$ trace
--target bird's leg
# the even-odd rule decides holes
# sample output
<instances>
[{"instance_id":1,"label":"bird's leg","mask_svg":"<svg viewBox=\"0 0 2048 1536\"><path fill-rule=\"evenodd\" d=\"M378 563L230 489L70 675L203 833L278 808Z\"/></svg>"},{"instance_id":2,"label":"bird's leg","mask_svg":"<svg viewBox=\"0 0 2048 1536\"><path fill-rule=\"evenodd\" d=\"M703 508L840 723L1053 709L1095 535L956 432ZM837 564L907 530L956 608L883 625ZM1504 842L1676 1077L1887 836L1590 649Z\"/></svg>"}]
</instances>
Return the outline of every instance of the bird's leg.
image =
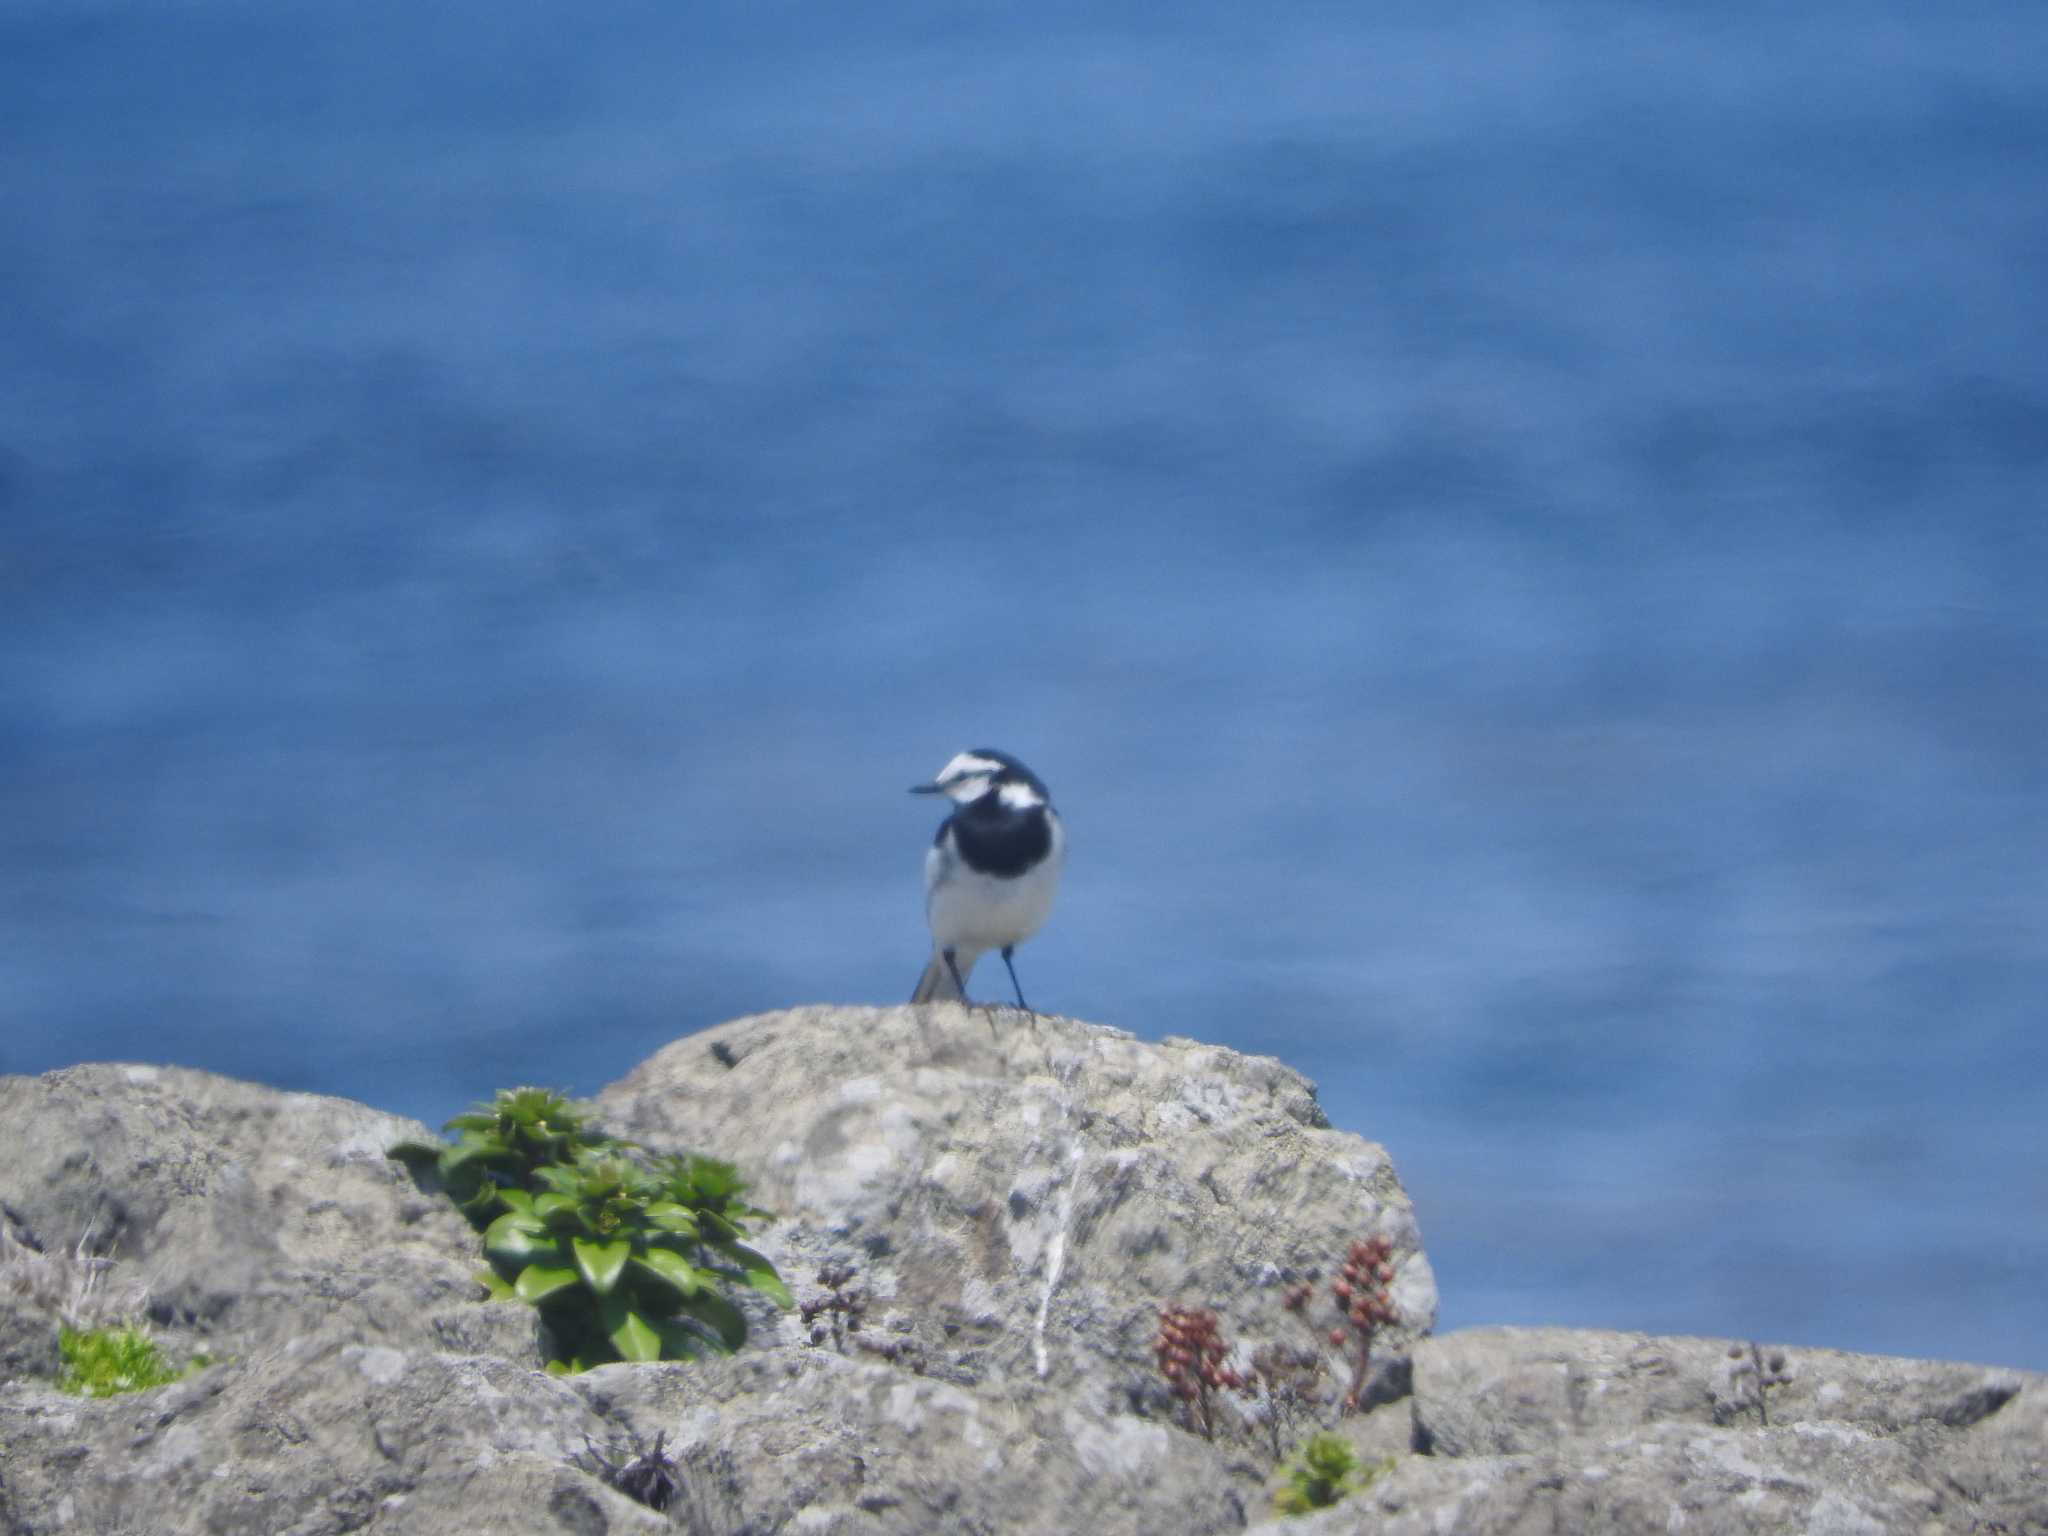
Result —
<instances>
[{"instance_id":1,"label":"bird's leg","mask_svg":"<svg viewBox=\"0 0 2048 1536\"><path fill-rule=\"evenodd\" d=\"M1030 1008L1021 991L1021 986L1015 974L1012 957L1015 945L1003 947L1000 952L1012 981L1020 1010L1036 1017L1036 1011Z\"/></svg>"},{"instance_id":2,"label":"bird's leg","mask_svg":"<svg viewBox=\"0 0 2048 1536\"><path fill-rule=\"evenodd\" d=\"M955 950L951 947L945 947L940 951L955 984L962 1006L970 1009L974 1006L965 991L964 983L957 965ZM988 1009L988 1016L992 1033L994 1033L994 1016L996 1004L989 1004Z\"/></svg>"}]
</instances>

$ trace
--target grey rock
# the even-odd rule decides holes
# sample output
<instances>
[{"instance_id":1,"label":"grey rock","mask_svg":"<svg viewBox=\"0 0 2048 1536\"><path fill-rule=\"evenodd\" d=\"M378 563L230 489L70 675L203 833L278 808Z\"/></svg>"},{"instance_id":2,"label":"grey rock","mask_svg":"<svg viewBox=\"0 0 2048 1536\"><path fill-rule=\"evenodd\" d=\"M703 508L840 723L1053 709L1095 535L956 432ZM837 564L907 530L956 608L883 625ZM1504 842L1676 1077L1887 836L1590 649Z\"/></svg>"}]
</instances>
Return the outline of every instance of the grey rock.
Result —
<instances>
[{"instance_id":1,"label":"grey rock","mask_svg":"<svg viewBox=\"0 0 2048 1536\"><path fill-rule=\"evenodd\" d=\"M1964 1429L1991 1415L2019 1394L2029 1379L2024 1373L1976 1366L1854 1355L1830 1350L1588 1330L1499 1328L1468 1330L1423 1341L1414 1353L1414 1416L1418 1442L1441 1456L1512 1454L1547 1449L1574 1438L1667 1421L1730 1426L1841 1422L1892 1432L1923 1422Z\"/></svg>"},{"instance_id":2,"label":"grey rock","mask_svg":"<svg viewBox=\"0 0 2048 1536\"><path fill-rule=\"evenodd\" d=\"M1717 1536L1756 1532L1887 1533L2048 1532L2048 1378L2024 1372L1725 1341L1555 1329L1478 1329L1424 1340L1416 1348L1411 1403L1416 1442L1432 1453L1401 1458L1393 1472L1335 1510L1283 1525L1292 1536L1453 1531L1465 1533L1685 1531Z\"/></svg>"},{"instance_id":3,"label":"grey rock","mask_svg":"<svg viewBox=\"0 0 2048 1536\"><path fill-rule=\"evenodd\" d=\"M805 1009L744 1019L672 1044L598 1096L599 1111L616 1131L650 1142L738 1150L760 1201L784 1216L761 1244L799 1291L824 1261L852 1261L872 1298L871 1324L909 1333L936 1372L959 1382L1049 1380L1106 1404L1156 1383L1148 1349L1161 1303L1183 1301L1217 1308L1241 1348L1275 1337L1311 1345L1316 1336L1280 1308L1287 1283L1332 1272L1353 1240L1384 1233L1395 1245L1393 1295L1405 1326L1385 1333L1378 1353L1397 1370L1411 1342L1434 1325L1438 1293L1408 1199L1383 1148L1327 1126L1308 1081L1279 1062L1176 1039L1148 1045L1123 1032L1062 1019L939 1007Z\"/></svg>"},{"instance_id":4,"label":"grey rock","mask_svg":"<svg viewBox=\"0 0 2048 1536\"><path fill-rule=\"evenodd\" d=\"M1525 1456L1409 1457L1361 1494L1318 1516L1259 1527L1269 1536L1336 1536L1370 1532L1377 1536L1434 1536L1438 1531L1500 1536L1566 1531L1591 1536L1621 1536L1664 1531L1720 1536L1812 1531L1820 1536L1880 1536L1892 1532L1976 1530L1972 1514L1918 1477L1907 1446L1845 1423L1736 1430L1663 1422L1616 1437L1591 1437Z\"/></svg>"},{"instance_id":5,"label":"grey rock","mask_svg":"<svg viewBox=\"0 0 2048 1536\"><path fill-rule=\"evenodd\" d=\"M733 1504L761 1529L861 1533L1086 1531L1108 1536L1236 1531L1266 1500L1257 1463L1157 1419L1106 1412L1086 1398L1023 1379L1002 1390L974 1389L825 1349L743 1355L711 1366L605 1366L577 1378L576 1386L608 1419L625 1424L662 1424L693 1461L721 1463L731 1470Z\"/></svg>"},{"instance_id":6,"label":"grey rock","mask_svg":"<svg viewBox=\"0 0 2048 1536\"><path fill-rule=\"evenodd\" d=\"M1275 1304L1283 1281L1328 1266L1352 1238L1383 1231L1397 1243L1405 1329L1385 1354L1396 1361L1433 1320L1436 1290L1386 1153L1324 1124L1307 1081L1274 1062L1055 1020L1032 1020L941 1010L808 1010L740 1022L667 1050L602 1097L604 1119L653 1146L732 1156L753 1179L757 1199L786 1213L761 1239L803 1293L817 1262L851 1259L872 1299L861 1331L814 1344L797 1320L756 1301L757 1347L719 1365L609 1367L568 1382L541 1373L531 1310L478 1299L476 1234L383 1154L425 1128L355 1105L166 1068L93 1066L0 1083L0 1108L22 1152L0 1175L0 1202L25 1237L47 1248L85 1233L148 1285L150 1322L175 1360L206 1348L221 1362L171 1386L98 1402L58 1395L32 1351L0 1396L0 1530L113 1532L586 1531L665 1528L594 1475L667 1437L685 1492L675 1524L728 1536L774 1531L1237 1530L1263 1503L1263 1465L1234 1418L1214 1443L1178 1425L1148 1354L1158 1304L1176 1299L1221 1305L1246 1341L1289 1321Z\"/></svg>"},{"instance_id":7,"label":"grey rock","mask_svg":"<svg viewBox=\"0 0 2048 1536\"><path fill-rule=\"evenodd\" d=\"M55 1377L61 1366L58 1348L58 1321L48 1313L18 1298L0 1294L0 1383L26 1377Z\"/></svg>"},{"instance_id":8,"label":"grey rock","mask_svg":"<svg viewBox=\"0 0 2048 1536\"><path fill-rule=\"evenodd\" d=\"M655 1147L732 1157L782 1218L760 1236L801 1297L819 1295L818 1265L850 1261L869 1300L860 1331L817 1334L756 1300L754 1345L728 1362L605 1367L568 1380L542 1373L532 1312L481 1298L475 1235L441 1197L420 1191L383 1152L424 1128L362 1107L169 1069L93 1066L0 1084L12 1155L0 1172L9 1227L53 1255L82 1234L148 1288L151 1325L176 1360L204 1348L221 1362L164 1388L96 1402L60 1395L49 1382L53 1269L0 1299L0 1532L112 1536L692 1532L999 1533L1424 1532L2048 1532L2048 1386L2028 1373L1790 1349L1634 1335L1501 1328L1430 1338L1436 1295L1408 1202L1382 1149L1325 1126L1308 1083L1278 1063L1177 1040L1149 1046L1110 1029L941 1008L810 1009L740 1021L669 1046L599 1098L606 1123ZM1337 1420L1330 1390L1279 1426L1232 1398L1210 1439L1189 1430L1162 1388L1148 1347L1161 1301L1212 1305L1240 1347L1306 1338L1279 1298L1296 1277L1327 1277L1351 1240L1377 1232L1394 1242L1401 1325L1381 1342L1369 1413ZM1331 1512L1283 1523L1269 1519L1274 1451L1322 1419L1393 1470ZM658 1443L672 1460L677 1502L658 1516L607 1481Z\"/></svg>"},{"instance_id":9,"label":"grey rock","mask_svg":"<svg viewBox=\"0 0 2048 1536\"><path fill-rule=\"evenodd\" d=\"M4 1514L8 1530L113 1533L218 1533L222 1536L328 1536L361 1528L388 1533L660 1531L668 1524L573 1466L586 1437L607 1427L574 1389L542 1373L507 1362L305 1336L254 1358L214 1368L169 1387L89 1403L19 1384L0 1390L0 1430L8 1447Z\"/></svg>"},{"instance_id":10,"label":"grey rock","mask_svg":"<svg viewBox=\"0 0 2048 1536\"><path fill-rule=\"evenodd\" d=\"M1923 1424L1911 1431L1916 1442L1927 1448L1926 1461L1930 1475L1938 1475L1960 1508L1970 1510L1979 1530L2009 1536L2048 1536L2048 1377L2027 1376L2020 1395L1959 1434L1937 1434Z\"/></svg>"},{"instance_id":11,"label":"grey rock","mask_svg":"<svg viewBox=\"0 0 2048 1536\"><path fill-rule=\"evenodd\" d=\"M0 1207L46 1251L67 1250L84 1234L146 1286L151 1319L195 1348L216 1339L241 1352L278 1345L317 1322L402 1347L430 1345L435 1313L475 1297L473 1234L447 1200L419 1191L384 1153L397 1140L428 1134L420 1124L341 1099L286 1093L184 1068L95 1064L29 1078L0 1076L0 1121L15 1130L0 1184Z\"/></svg>"}]
</instances>

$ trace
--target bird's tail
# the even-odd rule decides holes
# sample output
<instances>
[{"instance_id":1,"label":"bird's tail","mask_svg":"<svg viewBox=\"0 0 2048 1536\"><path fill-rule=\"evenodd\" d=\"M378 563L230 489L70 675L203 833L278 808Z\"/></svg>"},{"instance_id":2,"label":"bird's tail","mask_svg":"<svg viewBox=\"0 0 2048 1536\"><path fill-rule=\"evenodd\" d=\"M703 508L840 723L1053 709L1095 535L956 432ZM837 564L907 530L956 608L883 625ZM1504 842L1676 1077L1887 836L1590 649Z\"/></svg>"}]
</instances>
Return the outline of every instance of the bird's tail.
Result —
<instances>
[{"instance_id":1,"label":"bird's tail","mask_svg":"<svg viewBox=\"0 0 2048 1536\"><path fill-rule=\"evenodd\" d=\"M967 1002L941 951L936 947L919 980L910 1000L914 1004L948 1001ZM979 953L955 948L955 964L963 983L971 972Z\"/></svg>"}]
</instances>

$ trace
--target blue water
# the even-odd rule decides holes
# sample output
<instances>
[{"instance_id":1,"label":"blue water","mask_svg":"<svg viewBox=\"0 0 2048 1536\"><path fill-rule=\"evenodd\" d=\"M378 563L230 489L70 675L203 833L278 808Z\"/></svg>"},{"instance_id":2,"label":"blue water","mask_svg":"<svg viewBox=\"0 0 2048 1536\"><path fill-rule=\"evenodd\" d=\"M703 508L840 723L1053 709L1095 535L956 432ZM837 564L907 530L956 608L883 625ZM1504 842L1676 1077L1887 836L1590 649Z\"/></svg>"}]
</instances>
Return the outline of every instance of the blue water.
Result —
<instances>
[{"instance_id":1,"label":"blue water","mask_svg":"<svg viewBox=\"0 0 2048 1536\"><path fill-rule=\"evenodd\" d=\"M588 1092L685 1031L796 1001L899 1001L924 960L919 866L934 814L901 792L965 745L1012 749L1050 781L1074 838L1061 909L1018 968L1040 1007L1280 1055L1317 1078L1333 1121L1387 1142L1415 1197L1451 1325L1533 1321L1701 1332L2048 1366L2048 61L2048 8L2030 5L1181 7L297 5L0 0L0 1068L142 1057L354 1096L436 1121L497 1086L534 1079Z\"/></svg>"}]
</instances>

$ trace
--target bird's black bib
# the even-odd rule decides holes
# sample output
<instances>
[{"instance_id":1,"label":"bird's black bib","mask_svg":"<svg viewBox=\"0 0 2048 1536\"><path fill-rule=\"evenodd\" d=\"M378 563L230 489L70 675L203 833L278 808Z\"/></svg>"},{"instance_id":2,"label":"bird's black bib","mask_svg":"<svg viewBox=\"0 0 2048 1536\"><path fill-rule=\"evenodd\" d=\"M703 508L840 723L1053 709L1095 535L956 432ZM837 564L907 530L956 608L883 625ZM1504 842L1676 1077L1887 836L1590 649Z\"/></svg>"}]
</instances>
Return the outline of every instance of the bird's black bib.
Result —
<instances>
[{"instance_id":1,"label":"bird's black bib","mask_svg":"<svg viewBox=\"0 0 2048 1536\"><path fill-rule=\"evenodd\" d=\"M984 809L985 802L978 801L957 811L940 830L940 840L950 826L962 861L977 872L1005 879L1019 877L1046 857L1051 849L1051 831L1043 806L1020 812L996 803Z\"/></svg>"}]
</instances>

